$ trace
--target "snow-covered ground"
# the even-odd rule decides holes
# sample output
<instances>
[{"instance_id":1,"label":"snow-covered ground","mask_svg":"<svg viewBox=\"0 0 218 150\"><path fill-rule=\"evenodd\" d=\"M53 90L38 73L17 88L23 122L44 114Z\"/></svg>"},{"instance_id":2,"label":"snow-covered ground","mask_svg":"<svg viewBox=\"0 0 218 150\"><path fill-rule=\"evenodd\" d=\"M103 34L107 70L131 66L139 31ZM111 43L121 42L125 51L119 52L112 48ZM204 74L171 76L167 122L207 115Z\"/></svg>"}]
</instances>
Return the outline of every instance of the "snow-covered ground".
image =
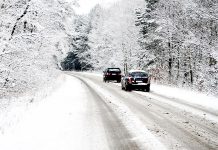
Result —
<instances>
[{"instance_id":1,"label":"snow-covered ground","mask_svg":"<svg viewBox=\"0 0 218 150\"><path fill-rule=\"evenodd\" d=\"M208 95L198 92L196 92L179 88L178 88L167 86L156 84L152 84L152 91L161 95L163 95L172 99L179 99L186 102L187 103L191 103L204 107L209 110L213 109L214 110L218 111L218 98L213 96Z\"/></svg>"},{"instance_id":2,"label":"snow-covered ground","mask_svg":"<svg viewBox=\"0 0 218 150\"><path fill-rule=\"evenodd\" d=\"M86 82L93 88L97 91L98 91L99 95L101 95L105 101L109 103L118 116L122 121L125 126L128 130L134 137L134 139L138 140L140 144L140 149L159 150L159 149L164 150L166 149L164 145L159 141L155 138L155 136L151 134L151 133L146 127L140 120L139 118L134 115L128 107L119 100L103 87L95 83L91 80L85 78ZM86 74L96 76L98 77L102 77L100 73L92 74L94 73L84 73Z\"/></svg>"},{"instance_id":3,"label":"snow-covered ground","mask_svg":"<svg viewBox=\"0 0 218 150\"><path fill-rule=\"evenodd\" d=\"M97 84L90 79L83 77L79 80L76 78L69 75L62 75L58 82L58 87L52 93L42 100L38 101L32 101L31 104L27 104L20 102L19 104L10 106L10 109L1 109L0 120L0 148L4 150L59 150L61 149L66 150L78 149L82 150L111 149L109 145L111 143L108 131L103 122L102 116L107 117L101 112L109 113L112 117L111 110L108 112L104 110L99 109L99 105L96 99L100 98L100 101L102 101L112 109L116 116L126 128L131 136L130 141L135 142L136 140L138 146L142 149L165 149L164 144L147 129L146 125L142 123L138 116L133 113L131 109L119 100L114 91L110 91L106 88L100 84L102 76L102 73L89 73L85 72L80 74L88 75L99 80ZM136 91L132 91L146 97L152 98L163 102L181 109L187 109L188 111L202 115L200 111L204 112L204 110L209 112L208 116L212 116L208 118L217 122L217 117L211 117L215 114L216 116L218 109L218 100L216 97L208 96L204 94L181 89L156 84L152 84L150 93ZM132 93L124 92L120 88L121 95L130 94ZM202 109L195 110L195 106ZM121 85L117 83L112 83L117 86ZM116 128L121 124L115 124ZM109 88L113 87L108 83ZM93 92L98 94L93 96ZM188 109L189 105L193 107L189 108Z\"/></svg>"},{"instance_id":4,"label":"snow-covered ground","mask_svg":"<svg viewBox=\"0 0 218 150\"><path fill-rule=\"evenodd\" d=\"M14 119L18 120L10 127L4 128L4 132L0 133L0 145L1 149L8 150L16 149L19 150L61 150L59 149L67 150L78 149L82 150L97 149L109 149L109 144L110 140L107 140L104 127L101 122L99 111L95 105L88 105L92 100L86 86L80 81L74 77L66 75L64 75L63 82L59 88L54 91L51 95L37 103L30 106L14 106L14 111L9 112L9 117L6 118L2 117L0 121L5 119L9 122ZM165 149L162 145L146 128L141 125L139 120L132 115L125 106L114 101L116 106L116 110L119 114L120 119L127 125L129 130L135 135L133 140L140 140L146 144L149 149ZM106 91L91 82L90 85L100 93L107 93ZM106 94L106 98L111 97L111 94ZM13 116L16 112L20 115ZM133 129L137 126L138 130ZM145 136L141 133L146 133L146 136ZM90 111L90 109L95 111Z\"/></svg>"},{"instance_id":5,"label":"snow-covered ground","mask_svg":"<svg viewBox=\"0 0 218 150\"><path fill-rule=\"evenodd\" d=\"M215 97L211 96L201 93L178 88L161 85L156 84L152 83L151 88L151 92L144 92L138 91L126 92L122 91L120 87L120 83L110 82L112 83L103 83L102 78L102 73L93 73L95 72L89 73L85 72L83 73L79 73L79 76L83 76L101 85L101 87L111 91L114 97L116 93L118 98L120 98L120 102L129 107L139 119L143 121L144 126L147 126L150 131L156 131L156 126L159 126L157 131L168 136L165 138L160 138L161 142L163 139L164 144L168 145L168 149L178 149L178 142L182 144L179 147L185 149L188 147L188 149L205 149L218 148L218 144L211 144L218 140L216 139L218 132L217 133L218 115L218 109L217 105L218 99ZM208 145L204 147L203 145L199 143L199 140ZM177 143L172 141L173 138L177 139ZM191 141L194 139L199 139L196 141ZM181 143L183 142L187 143L184 145ZM151 117L151 120L147 119ZM159 136L157 133L157 139ZM166 115L168 116L166 119Z\"/></svg>"},{"instance_id":6,"label":"snow-covered ground","mask_svg":"<svg viewBox=\"0 0 218 150\"><path fill-rule=\"evenodd\" d=\"M0 149L5 150L14 150L12 149L21 150L57 150L64 149L62 150L83 149L88 149L92 143L90 142L94 140L90 138L86 129L88 128L87 120L86 116L87 110L86 104L89 98L87 97L86 90L83 86L80 81L76 80L66 75L61 87L54 91L52 95L43 100L35 106L31 106L31 109L26 109L22 107L24 109L17 109L18 113L22 110L22 115L16 116L19 121L12 127L7 128L0 136ZM1 118L1 122L6 119L10 121L14 119L12 115L11 118ZM16 107L12 108L16 110Z\"/></svg>"}]
</instances>

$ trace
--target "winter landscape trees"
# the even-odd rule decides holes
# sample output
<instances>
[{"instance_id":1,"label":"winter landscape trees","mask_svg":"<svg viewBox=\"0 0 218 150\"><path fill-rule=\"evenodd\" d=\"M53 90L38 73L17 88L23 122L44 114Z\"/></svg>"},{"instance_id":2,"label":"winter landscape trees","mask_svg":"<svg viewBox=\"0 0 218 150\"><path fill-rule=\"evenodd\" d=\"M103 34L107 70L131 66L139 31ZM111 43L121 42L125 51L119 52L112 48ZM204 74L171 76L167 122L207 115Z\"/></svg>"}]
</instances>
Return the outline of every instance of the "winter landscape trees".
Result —
<instances>
[{"instance_id":1,"label":"winter landscape trees","mask_svg":"<svg viewBox=\"0 0 218 150\"><path fill-rule=\"evenodd\" d=\"M178 85L185 85L193 87L199 90L207 90L209 89L216 93L217 89L217 76L218 78L217 69L217 40L217 12L215 12L218 2L212 1L194 1L196 0L188 1L185 0L181 1L177 0L161 1L163 0L151 1L147 0L147 7L141 15L142 17L140 25L142 29L141 33L144 37L141 41L143 46L149 46L145 49L156 57L152 66L156 70L160 70L157 76L161 79L170 83ZM143 41L145 37L145 41Z\"/></svg>"},{"instance_id":2,"label":"winter landscape trees","mask_svg":"<svg viewBox=\"0 0 218 150\"><path fill-rule=\"evenodd\" d=\"M173 85L189 87L202 91L217 93L218 85L218 66L217 62L218 58L217 46L218 40L218 2L213 0L121 0L107 8L97 4L88 15L75 15L73 8L74 2L70 3L65 1L57 0L2 0L0 3L0 76L0 96L4 96L10 93L22 93L30 89L36 90L39 84L45 83L56 75L57 69L70 70L102 70L106 67L118 67L123 68L124 64L128 64L128 69L134 69L138 68L148 70L156 81Z\"/></svg>"},{"instance_id":3,"label":"winter landscape trees","mask_svg":"<svg viewBox=\"0 0 218 150\"><path fill-rule=\"evenodd\" d=\"M100 6L96 6L89 14L89 22L86 27L90 29L87 33L87 41L85 41L89 48L85 51L80 52L90 57L85 57L88 64L92 66L92 69L101 70L106 67L115 66L123 68L124 63L127 63L129 69L139 68L149 70L155 80L164 83L180 86L191 87L203 91L208 91L217 93L218 84L217 80L218 76L217 71L218 67L217 60L217 48L218 14L217 9L218 5L218 1L193 0L189 1L185 0L127 0L118 2L106 10Z\"/></svg>"},{"instance_id":4,"label":"winter landscape trees","mask_svg":"<svg viewBox=\"0 0 218 150\"><path fill-rule=\"evenodd\" d=\"M41 0L2 0L0 3L0 15L1 13L0 22L0 97L11 95L15 96L30 90L36 91L38 87L43 85L55 75L55 68L60 67L59 62L65 51L69 49L69 42L72 32L71 27L74 14L72 7L67 2L56 0L47 1Z\"/></svg>"}]
</instances>

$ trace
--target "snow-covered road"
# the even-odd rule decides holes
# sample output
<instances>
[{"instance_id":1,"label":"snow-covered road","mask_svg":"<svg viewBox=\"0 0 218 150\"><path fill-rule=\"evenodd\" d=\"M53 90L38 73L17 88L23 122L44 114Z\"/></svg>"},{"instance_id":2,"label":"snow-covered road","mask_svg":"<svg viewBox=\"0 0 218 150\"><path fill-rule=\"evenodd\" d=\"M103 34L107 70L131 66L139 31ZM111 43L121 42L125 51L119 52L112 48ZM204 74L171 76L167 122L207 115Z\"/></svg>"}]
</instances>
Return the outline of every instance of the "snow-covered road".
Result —
<instances>
[{"instance_id":1,"label":"snow-covered road","mask_svg":"<svg viewBox=\"0 0 218 150\"><path fill-rule=\"evenodd\" d=\"M101 91L102 95L108 95L107 98L113 103L122 107L124 106L128 108L130 113L139 120L142 125L138 129L134 129L143 132L144 128L148 129L167 149L196 149L200 150L209 149L218 149L218 103L217 99L197 93L191 93L187 91L179 90L164 86L154 86L150 93L142 92L138 91L128 92L121 90L120 84L114 83L103 83L101 76L95 74L85 73L77 73L76 76L83 79L90 84L95 84L96 86L92 85L97 91Z\"/></svg>"},{"instance_id":2,"label":"snow-covered road","mask_svg":"<svg viewBox=\"0 0 218 150\"><path fill-rule=\"evenodd\" d=\"M48 97L35 105L32 106L19 116L16 116L16 120L20 120L10 127L6 128L0 135L0 149L5 150L74 150L72 149L81 150L106 150L117 149L134 150L143 149L143 144L138 143L133 136L126 128L113 109L112 110L102 98L92 87L85 82L68 75L64 75L64 80L62 85ZM11 118L1 118L1 121L13 119L14 114L10 114ZM17 113L13 111L10 113Z\"/></svg>"},{"instance_id":3,"label":"snow-covered road","mask_svg":"<svg viewBox=\"0 0 218 150\"><path fill-rule=\"evenodd\" d=\"M11 127L7 128L0 135L0 149L5 150L68 150L76 149L77 150L129 150L150 149L154 150L175 149L196 149L200 150L211 149L218 149L218 110L216 101L210 99L210 104L205 104L199 100L187 101L188 98L195 99L190 97L181 96L180 99L167 92L170 89L164 89L157 86L152 89L150 93L136 91L130 92L122 91L119 84L115 83L106 83L102 82L102 77L96 74L88 73L76 73L68 72L64 76L63 84L48 97L25 111L24 115L17 116L19 121ZM1 121L6 118L0 118Z\"/></svg>"}]
</instances>

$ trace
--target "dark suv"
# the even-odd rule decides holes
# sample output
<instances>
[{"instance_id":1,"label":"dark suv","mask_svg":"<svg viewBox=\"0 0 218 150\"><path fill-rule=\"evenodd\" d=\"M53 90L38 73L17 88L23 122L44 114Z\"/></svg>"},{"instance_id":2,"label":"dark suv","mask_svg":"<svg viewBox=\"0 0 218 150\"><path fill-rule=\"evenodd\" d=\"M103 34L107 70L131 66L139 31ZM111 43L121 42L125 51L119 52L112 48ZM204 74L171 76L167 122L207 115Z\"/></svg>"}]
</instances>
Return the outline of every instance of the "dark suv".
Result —
<instances>
[{"instance_id":1,"label":"dark suv","mask_svg":"<svg viewBox=\"0 0 218 150\"><path fill-rule=\"evenodd\" d=\"M127 73L126 75L122 77L121 82L121 86L123 90L124 88L127 92L127 90L131 91L133 89L138 89L149 92L150 90L150 78L147 72L146 72L142 70L132 70L128 72Z\"/></svg>"},{"instance_id":2,"label":"dark suv","mask_svg":"<svg viewBox=\"0 0 218 150\"><path fill-rule=\"evenodd\" d=\"M107 70L106 68L104 72L103 70L103 80L104 82L111 81L116 80L114 81L121 82L121 72L120 68L107 68Z\"/></svg>"}]
</instances>

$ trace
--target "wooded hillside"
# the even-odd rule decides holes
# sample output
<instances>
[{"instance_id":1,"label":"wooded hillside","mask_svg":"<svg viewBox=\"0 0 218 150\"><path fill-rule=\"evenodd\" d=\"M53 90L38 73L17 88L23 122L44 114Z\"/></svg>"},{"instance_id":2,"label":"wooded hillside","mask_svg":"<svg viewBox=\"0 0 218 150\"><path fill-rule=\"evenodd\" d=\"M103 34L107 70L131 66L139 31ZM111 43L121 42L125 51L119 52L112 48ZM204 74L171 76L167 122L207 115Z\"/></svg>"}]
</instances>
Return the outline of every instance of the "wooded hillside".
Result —
<instances>
[{"instance_id":1,"label":"wooded hillside","mask_svg":"<svg viewBox=\"0 0 218 150\"><path fill-rule=\"evenodd\" d=\"M85 69L102 70L107 67L112 67L114 66L123 68L124 63L127 63L129 69L139 68L148 70L152 75L155 81L180 86L190 87L197 90L215 93L218 93L218 66L217 62L218 58L218 2L215 0L136 0L125 0L118 2L108 9L105 9L98 5L90 13L83 23L83 27L87 30L83 34L83 40L78 40L84 47L76 52L78 63L81 61L86 66L90 66ZM68 59L68 62L72 62L73 60ZM64 69L75 69L77 68L66 68ZM82 39L80 36L80 34L77 39ZM73 54L76 49L72 49Z\"/></svg>"}]
</instances>

